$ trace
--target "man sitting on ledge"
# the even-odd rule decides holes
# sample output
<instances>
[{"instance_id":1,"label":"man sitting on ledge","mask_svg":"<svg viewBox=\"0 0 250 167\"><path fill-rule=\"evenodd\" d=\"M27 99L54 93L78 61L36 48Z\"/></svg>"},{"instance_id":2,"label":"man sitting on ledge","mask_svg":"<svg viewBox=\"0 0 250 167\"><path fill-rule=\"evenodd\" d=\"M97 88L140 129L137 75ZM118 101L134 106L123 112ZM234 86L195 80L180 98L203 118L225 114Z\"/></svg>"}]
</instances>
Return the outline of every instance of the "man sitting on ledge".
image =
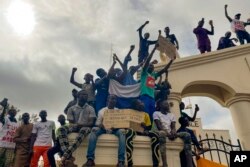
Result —
<instances>
[{"instance_id":1,"label":"man sitting on ledge","mask_svg":"<svg viewBox=\"0 0 250 167\"><path fill-rule=\"evenodd\" d=\"M67 114L67 118L70 124L69 128L67 127L60 127L58 130L58 140L63 154L61 159L63 164L65 164L65 161L70 159L72 156L72 154L82 142L85 137L90 133L91 129L92 126L93 128L94 122L96 117L95 112L93 107L87 104L87 100L88 96L87 92L84 90L82 90L77 93L78 103L70 108L69 109ZM70 146L69 147L68 134L73 132L78 132L79 134L72 145Z\"/></svg>"},{"instance_id":2,"label":"man sitting on ledge","mask_svg":"<svg viewBox=\"0 0 250 167\"><path fill-rule=\"evenodd\" d=\"M98 127L92 129L92 132L90 133L88 146L87 157L87 162L82 166L86 167L90 167L95 166L95 161L94 163L95 155L96 144L99 136L103 134L110 133L111 133L115 135L119 138L118 157L118 162L117 167L125 167L125 152L126 148L125 139L125 129L110 129L112 130L105 129L104 125L103 124L103 119L104 113L109 111L115 109L115 107L117 99L115 95L109 95L107 102L107 107L106 107L102 109L98 112L98 117L96 122L96 126Z\"/></svg>"},{"instance_id":3,"label":"man sitting on ledge","mask_svg":"<svg viewBox=\"0 0 250 167\"><path fill-rule=\"evenodd\" d=\"M176 123L174 114L172 113L170 113L168 101L166 100L162 102L160 107L160 111L158 111L154 112L153 117L155 124L156 124L159 135L159 140L161 156L162 156L163 167L167 167L166 148L166 137L167 137L171 140L173 140L178 137L179 137L183 140L184 144L184 148L186 157L186 161L187 167L193 167L192 162L192 156L191 143L191 139L190 134L186 132L182 132L176 133L176 129L175 124Z\"/></svg>"}]
</instances>

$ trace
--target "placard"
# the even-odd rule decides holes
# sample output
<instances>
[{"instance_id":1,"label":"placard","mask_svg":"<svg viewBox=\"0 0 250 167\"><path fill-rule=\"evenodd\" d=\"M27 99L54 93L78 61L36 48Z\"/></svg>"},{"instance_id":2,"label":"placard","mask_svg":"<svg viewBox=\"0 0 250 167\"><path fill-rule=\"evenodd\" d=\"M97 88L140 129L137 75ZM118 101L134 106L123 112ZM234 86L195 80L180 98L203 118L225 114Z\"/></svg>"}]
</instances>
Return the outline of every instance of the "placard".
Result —
<instances>
[{"instance_id":1,"label":"placard","mask_svg":"<svg viewBox=\"0 0 250 167\"><path fill-rule=\"evenodd\" d=\"M103 124L106 129L117 128L130 128L138 132L143 132L144 130L142 126L141 128L141 123L144 122L144 118L145 116L144 112L140 112L135 110L129 109L117 109L115 110L106 110L104 114L103 120Z\"/></svg>"}]
</instances>

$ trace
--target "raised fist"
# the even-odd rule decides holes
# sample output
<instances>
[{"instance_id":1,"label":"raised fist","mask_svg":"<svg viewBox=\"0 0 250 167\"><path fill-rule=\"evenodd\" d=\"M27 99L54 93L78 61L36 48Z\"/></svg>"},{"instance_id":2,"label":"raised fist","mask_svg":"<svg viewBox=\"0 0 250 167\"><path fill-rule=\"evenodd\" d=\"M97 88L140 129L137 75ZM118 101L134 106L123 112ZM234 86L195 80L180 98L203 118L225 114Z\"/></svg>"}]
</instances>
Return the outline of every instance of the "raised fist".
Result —
<instances>
[{"instance_id":1,"label":"raised fist","mask_svg":"<svg viewBox=\"0 0 250 167\"><path fill-rule=\"evenodd\" d=\"M211 20L210 19L209 23L212 27L213 25L213 21Z\"/></svg>"},{"instance_id":2,"label":"raised fist","mask_svg":"<svg viewBox=\"0 0 250 167\"><path fill-rule=\"evenodd\" d=\"M161 30L158 30L159 34L160 36L161 34Z\"/></svg>"},{"instance_id":3,"label":"raised fist","mask_svg":"<svg viewBox=\"0 0 250 167\"><path fill-rule=\"evenodd\" d=\"M148 24L149 22L150 21L146 21L145 24Z\"/></svg>"},{"instance_id":4,"label":"raised fist","mask_svg":"<svg viewBox=\"0 0 250 167\"><path fill-rule=\"evenodd\" d=\"M131 45L130 48L132 50L134 50L135 46L136 45Z\"/></svg>"},{"instance_id":5,"label":"raised fist","mask_svg":"<svg viewBox=\"0 0 250 167\"><path fill-rule=\"evenodd\" d=\"M198 112L199 111L199 107L196 103L195 105L195 112Z\"/></svg>"},{"instance_id":6,"label":"raised fist","mask_svg":"<svg viewBox=\"0 0 250 167\"><path fill-rule=\"evenodd\" d=\"M77 68L75 67L73 68L72 69L73 72L77 71Z\"/></svg>"},{"instance_id":7,"label":"raised fist","mask_svg":"<svg viewBox=\"0 0 250 167\"><path fill-rule=\"evenodd\" d=\"M227 8L228 6L226 3L224 7Z\"/></svg>"}]
</instances>

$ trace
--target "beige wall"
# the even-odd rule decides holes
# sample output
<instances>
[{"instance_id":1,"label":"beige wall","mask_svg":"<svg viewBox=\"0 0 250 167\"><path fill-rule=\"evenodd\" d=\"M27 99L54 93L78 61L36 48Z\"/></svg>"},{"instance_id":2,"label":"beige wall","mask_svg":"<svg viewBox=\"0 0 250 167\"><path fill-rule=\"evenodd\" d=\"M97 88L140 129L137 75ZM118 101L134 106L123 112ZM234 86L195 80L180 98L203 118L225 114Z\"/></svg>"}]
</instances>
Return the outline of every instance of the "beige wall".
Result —
<instances>
[{"instance_id":1,"label":"beige wall","mask_svg":"<svg viewBox=\"0 0 250 167\"><path fill-rule=\"evenodd\" d=\"M169 70L169 80L172 86L171 92L175 97L180 96L174 100L176 105L179 99L188 96L206 96L215 100L224 107L228 107L232 114L232 116L236 130L243 147L248 150L250 149L250 139L250 114L249 110L250 102L250 44L243 45L199 55L191 56L184 58L176 59ZM162 64L155 66L156 70L162 69L164 65ZM175 113L178 113L175 106L170 110Z\"/></svg>"}]
</instances>

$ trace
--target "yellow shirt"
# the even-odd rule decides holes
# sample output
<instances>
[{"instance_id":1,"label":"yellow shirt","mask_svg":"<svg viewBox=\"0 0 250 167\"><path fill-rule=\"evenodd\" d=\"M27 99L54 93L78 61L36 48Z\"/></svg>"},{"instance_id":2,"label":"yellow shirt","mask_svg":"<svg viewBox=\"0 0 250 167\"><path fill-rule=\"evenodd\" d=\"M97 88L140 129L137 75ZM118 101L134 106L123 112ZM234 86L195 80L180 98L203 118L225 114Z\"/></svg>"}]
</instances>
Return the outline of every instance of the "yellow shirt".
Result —
<instances>
[{"instance_id":1,"label":"yellow shirt","mask_svg":"<svg viewBox=\"0 0 250 167\"><path fill-rule=\"evenodd\" d=\"M151 126L151 121L148 113L144 112L145 116L144 117L144 122L146 126Z\"/></svg>"}]
</instances>

